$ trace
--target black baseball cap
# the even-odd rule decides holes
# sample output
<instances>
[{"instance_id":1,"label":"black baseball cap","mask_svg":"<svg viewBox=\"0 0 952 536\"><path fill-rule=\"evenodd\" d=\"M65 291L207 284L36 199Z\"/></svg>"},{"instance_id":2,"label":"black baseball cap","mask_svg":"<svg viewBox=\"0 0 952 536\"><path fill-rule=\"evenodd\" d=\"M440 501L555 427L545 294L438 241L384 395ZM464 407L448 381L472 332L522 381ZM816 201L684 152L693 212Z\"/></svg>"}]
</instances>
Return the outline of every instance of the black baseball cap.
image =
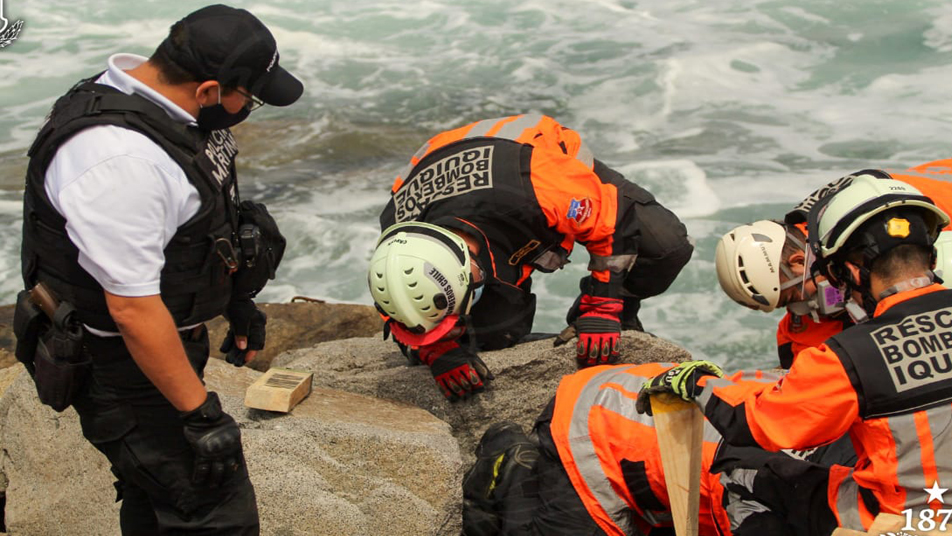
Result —
<instances>
[{"instance_id":1,"label":"black baseball cap","mask_svg":"<svg viewBox=\"0 0 952 536\"><path fill-rule=\"evenodd\" d=\"M242 86L268 105L287 106L296 101L303 92L303 83L279 65L279 56L275 39L265 25L247 10L216 4L195 11L173 25L169 35L160 46L174 63L201 80L214 80L226 87Z\"/></svg>"}]
</instances>

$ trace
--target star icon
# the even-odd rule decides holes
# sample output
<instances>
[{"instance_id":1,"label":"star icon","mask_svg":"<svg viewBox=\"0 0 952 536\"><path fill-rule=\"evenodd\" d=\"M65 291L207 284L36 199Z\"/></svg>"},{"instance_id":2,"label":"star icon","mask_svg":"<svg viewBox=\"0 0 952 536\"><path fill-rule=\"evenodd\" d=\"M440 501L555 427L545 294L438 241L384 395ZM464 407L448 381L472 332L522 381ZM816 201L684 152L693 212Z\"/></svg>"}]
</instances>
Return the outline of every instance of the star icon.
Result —
<instances>
[{"instance_id":1,"label":"star icon","mask_svg":"<svg viewBox=\"0 0 952 536\"><path fill-rule=\"evenodd\" d=\"M929 496L927 503L931 503L934 499L944 504L943 494L949 489L945 488L940 488L938 482L934 481L932 488L922 488Z\"/></svg>"}]
</instances>

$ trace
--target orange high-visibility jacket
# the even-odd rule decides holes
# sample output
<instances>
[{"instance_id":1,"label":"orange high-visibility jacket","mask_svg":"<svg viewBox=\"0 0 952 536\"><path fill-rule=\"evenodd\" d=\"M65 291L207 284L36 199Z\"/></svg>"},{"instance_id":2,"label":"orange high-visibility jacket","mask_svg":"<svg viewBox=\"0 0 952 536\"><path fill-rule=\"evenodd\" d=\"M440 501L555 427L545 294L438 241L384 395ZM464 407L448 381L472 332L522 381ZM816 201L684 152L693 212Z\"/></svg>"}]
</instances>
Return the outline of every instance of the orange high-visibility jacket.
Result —
<instances>
[{"instance_id":1,"label":"orange high-visibility jacket","mask_svg":"<svg viewBox=\"0 0 952 536\"><path fill-rule=\"evenodd\" d=\"M782 367L789 368L792 359L804 349L818 346L830 337L838 333L851 324L846 315L841 318L821 318L818 323L807 317L797 317L787 312L778 325L777 337L778 353ZM899 172L889 172L893 178L911 185L930 198L941 209L952 217L952 158L927 163ZM944 229L952 231L952 223Z\"/></svg>"},{"instance_id":2,"label":"orange high-visibility jacket","mask_svg":"<svg viewBox=\"0 0 952 536\"><path fill-rule=\"evenodd\" d=\"M781 368L790 368L795 356L807 348L814 348L819 346L829 338L839 333L846 327L853 324L845 313L834 318L826 317L821 317L819 322L815 322L811 316L794 315L787 311L778 325L777 336L778 353Z\"/></svg>"},{"instance_id":3,"label":"orange high-visibility jacket","mask_svg":"<svg viewBox=\"0 0 952 536\"><path fill-rule=\"evenodd\" d=\"M616 184L622 177L597 161L576 132L543 115L527 114L481 121L438 134L420 148L394 182L391 199L380 218L382 228L404 221L424 221L441 225L453 225L479 237L484 236L493 248L493 276L518 287L536 268L550 273L565 264L575 242L583 243L592 256L590 267L596 280L608 284L611 272L620 272L632 267L638 250L635 229L622 229L617 225L621 220L629 221L634 200L620 197Z\"/></svg>"},{"instance_id":4,"label":"orange high-visibility jacket","mask_svg":"<svg viewBox=\"0 0 952 536\"><path fill-rule=\"evenodd\" d=\"M726 441L736 445L758 445L769 450L807 448L830 443L848 431L859 459L854 468L833 468L828 498L841 526L864 531L872 521L876 501L881 512L899 514L903 509L927 507L925 487L952 483L952 292L935 283L927 287L895 294L880 301L871 321L849 328L817 348L808 348L797 356L788 374L775 384L752 391L748 385L708 376L698 382L704 388L697 401L710 422L723 434Z\"/></svg>"},{"instance_id":5,"label":"orange high-visibility jacket","mask_svg":"<svg viewBox=\"0 0 952 536\"><path fill-rule=\"evenodd\" d=\"M670 504L665 484L657 438L652 417L638 414L635 408L638 392L645 381L673 367L674 363L652 363L640 365L597 366L563 377L556 394L551 433L562 463L575 489L592 518L609 535L631 535L633 524L645 533L649 527L671 526ZM730 523L723 505L724 488L718 475L709 472L720 436L709 424L705 423L702 465L700 512L700 534L706 536L730 534ZM771 384L775 376L757 378L738 373L731 378L754 391L760 383Z\"/></svg>"}]
</instances>

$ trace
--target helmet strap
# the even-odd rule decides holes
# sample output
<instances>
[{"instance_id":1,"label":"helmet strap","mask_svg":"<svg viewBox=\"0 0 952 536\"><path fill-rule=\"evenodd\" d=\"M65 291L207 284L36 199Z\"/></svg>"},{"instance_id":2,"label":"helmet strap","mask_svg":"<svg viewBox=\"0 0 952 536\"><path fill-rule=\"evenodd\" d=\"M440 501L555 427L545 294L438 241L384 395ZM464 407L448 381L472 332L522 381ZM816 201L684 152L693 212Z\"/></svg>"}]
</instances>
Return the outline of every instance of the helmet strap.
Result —
<instances>
[{"instance_id":1,"label":"helmet strap","mask_svg":"<svg viewBox=\"0 0 952 536\"><path fill-rule=\"evenodd\" d=\"M869 316L864 308L860 306L850 297L845 304L845 309L855 324L861 324L865 322L869 319Z\"/></svg>"},{"instance_id":2,"label":"helmet strap","mask_svg":"<svg viewBox=\"0 0 952 536\"><path fill-rule=\"evenodd\" d=\"M785 262L780 262L780 268L788 280L780 285L780 290L782 291L805 282L805 279L804 275L796 275L792 270ZM801 288L801 290L801 296L803 293Z\"/></svg>"},{"instance_id":3,"label":"helmet strap","mask_svg":"<svg viewBox=\"0 0 952 536\"><path fill-rule=\"evenodd\" d=\"M804 275L794 275L791 271L788 275L788 280L780 285L780 291L785 290L794 286L799 285L805 281ZM787 270L783 270L786 274L789 270L789 267ZM803 294L802 288L800 293Z\"/></svg>"},{"instance_id":4,"label":"helmet strap","mask_svg":"<svg viewBox=\"0 0 952 536\"><path fill-rule=\"evenodd\" d=\"M471 315L467 314L460 317L464 325L464 334L467 338L468 348L472 354L477 354L476 339L472 322Z\"/></svg>"},{"instance_id":5,"label":"helmet strap","mask_svg":"<svg viewBox=\"0 0 952 536\"><path fill-rule=\"evenodd\" d=\"M933 244L930 263L931 268L930 272L931 276L934 283L943 284L945 283L944 279L935 272L936 267L937 269L938 252L937 248Z\"/></svg>"},{"instance_id":6,"label":"helmet strap","mask_svg":"<svg viewBox=\"0 0 952 536\"><path fill-rule=\"evenodd\" d=\"M847 277L847 288L858 291L861 295L862 303L861 307L865 315L860 315L860 318L854 317L854 322L859 323L865 322L870 317L874 314L878 301L871 293L871 274L868 268L864 266L858 266L860 281L858 286L852 277ZM849 303L854 302L850 298ZM848 312L851 309L847 307Z\"/></svg>"},{"instance_id":7,"label":"helmet strap","mask_svg":"<svg viewBox=\"0 0 952 536\"><path fill-rule=\"evenodd\" d=\"M806 251L808 246L803 242L796 236L788 230L786 230L786 235L786 239L791 242L800 249ZM786 225L785 228L786 229Z\"/></svg>"},{"instance_id":8,"label":"helmet strap","mask_svg":"<svg viewBox=\"0 0 952 536\"><path fill-rule=\"evenodd\" d=\"M841 287L843 291L845 309L855 324L860 324L867 321L875 311L877 301L872 295L870 289L870 271L864 266L858 266L860 282L857 284L852 274L845 264L845 260L832 261L831 259L823 259L828 278L831 283ZM857 303L852 296L852 291L860 292L862 303Z\"/></svg>"}]
</instances>

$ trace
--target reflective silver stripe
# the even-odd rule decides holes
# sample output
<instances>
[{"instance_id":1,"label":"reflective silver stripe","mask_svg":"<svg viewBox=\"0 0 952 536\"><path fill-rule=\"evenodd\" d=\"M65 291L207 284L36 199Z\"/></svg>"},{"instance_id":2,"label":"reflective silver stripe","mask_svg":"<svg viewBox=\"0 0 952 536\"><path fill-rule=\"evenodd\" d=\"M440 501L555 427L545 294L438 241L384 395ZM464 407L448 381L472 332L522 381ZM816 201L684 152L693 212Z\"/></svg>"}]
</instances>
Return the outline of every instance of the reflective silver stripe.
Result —
<instances>
[{"instance_id":1,"label":"reflective silver stripe","mask_svg":"<svg viewBox=\"0 0 952 536\"><path fill-rule=\"evenodd\" d=\"M952 482L952 406L946 404L926 411L932 435L935 461L937 469L937 479L940 484ZM927 482L928 487L932 487L932 482Z\"/></svg>"},{"instance_id":2,"label":"reflective silver stripe","mask_svg":"<svg viewBox=\"0 0 952 536\"><path fill-rule=\"evenodd\" d=\"M700 394L695 397L695 401L701 409L702 413L707 414L706 409L707 406L710 402L713 395L713 390L718 387L728 386L735 383L728 379L718 378L708 380Z\"/></svg>"},{"instance_id":3,"label":"reflective silver stripe","mask_svg":"<svg viewBox=\"0 0 952 536\"><path fill-rule=\"evenodd\" d=\"M625 255L605 256L591 255L588 270L593 271L606 270L617 273L627 273L635 264L637 258L637 254L627 254Z\"/></svg>"},{"instance_id":4,"label":"reflective silver stripe","mask_svg":"<svg viewBox=\"0 0 952 536\"><path fill-rule=\"evenodd\" d=\"M411 158L411 161L404 168L398 176L402 180L406 180L409 176L415 166L414 161L415 159L419 164L419 160L426 154L430 146L430 142L426 142L417 150Z\"/></svg>"},{"instance_id":5,"label":"reflective silver stripe","mask_svg":"<svg viewBox=\"0 0 952 536\"><path fill-rule=\"evenodd\" d=\"M906 500L902 508L920 508L928 505L928 493L922 488L931 488L934 483L925 475L922 463L922 446L917 433L914 414L907 414L888 417L888 423L896 445L897 467L897 483L906 490ZM952 406L947 404L924 411L929 428L939 484L952 481Z\"/></svg>"},{"instance_id":6,"label":"reflective silver stripe","mask_svg":"<svg viewBox=\"0 0 952 536\"><path fill-rule=\"evenodd\" d=\"M498 118L488 119L475 123L465 136L463 139L467 139L472 138L485 136L490 129L500 121L506 118L503 117Z\"/></svg>"},{"instance_id":7,"label":"reflective silver stripe","mask_svg":"<svg viewBox=\"0 0 952 536\"><path fill-rule=\"evenodd\" d=\"M412 171L415 166L411 163L405 166L402 171L398 174L398 178L403 181L407 180L406 179Z\"/></svg>"},{"instance_id":8,"label":"reflective silver stripe","mask_svg":"<svg viewBox=\"0 0 952 536\"><path fill-rule=\"evenodd\" d=\"M905 175L918 177L947 182L952 182L952 175L947 172L949 171L932 173L923 173L910 170L894 171L896 170L885 170L895 177L897 175ZM949 167L939 167L939 169L949 170Z\"/></svg>"},{"instance_id":9,"label":"reflective silver stripe","mask_svg":"<svg viewBox=\"0 0 952 536\"><path fill-rule=\"evenodd\" d=\"M588 147L584 142L580 140L580 146L578 151L575 157L589 168L593 168L594 162L594 155Z\"/></svg>"},{"instance_id":10,"label":"reflective silver stripe","mask_svg":"<svg viewBox=\"0 0 952 536\"><path fill-rule=\"evenodd\" d=\"M644 519L649 525L658 526L672 522L673 518L672 514L669 512L652 511L646 510L644 512Z\"/></svg>"},{"instance_id":11,"label":"reflective silver stripe","mask_svg":"<svg viewBox=\"0 0 952 536\"><path fill-rule=\"evenodd\" d=\"M723 438L722 436L712 424L705 418L703 424L703 431L702 440L705 442L709 442L716 443L720 442Z\"/></svg>"},{"instance_id":12,"label":"reflective silver stripe","mask_svg":"<svg viewBox=\"0 0 952 536\"><path fill-rule=\"evenodd\" d=\"M783 375L767 372L761 373L759 378L757 371L741 371L741 375L733 380L724 378L712 379L707 381L703 391L694 399L706 416L706 408L710 401L715 388L727 386L739 381L756 382L771 384L776 383Z\"/></svg>"},{"instance_id":13,"label":"reflective silver stripe","mask_svg":"<svg viewBox=\"0 0 952 536\"><path fill-rule=\"evenodd\" d=\"M561 268L569 262L568 257L561 253L557 253L551 250L547 250L531 261L530 264L547 271L554 271Z\"/></svg>"},{"instance_id":14,"label":"reflective silver stripe","mask_svg":"<svg viewBox=\"0 0 952 536\"><path fill-rule=\"evenodd\" d=\"M839 515L840 526L854 530L865 531L860 518L859 509L859 502L858 485L852 478L853 471L850 471L849 475L843 480L839 487L837 495L837 511Z\"/></svg>"},{"instance_id":15,"label":"reflective silver stripe","mask_svg":"<svg viewBox=\"0 0 952 536\"><path fill-rule=\"evenodd\" d=\"M525 129L535 126L540 122L543 116L540 114L528 114L520 117L504 125L494 136L500 138L514 140L518 138L522 134Z\"/></svg>"},{"instance_id":16,"label":"reflective silver stripe","mask_svg":"<svg viewBox=\"0 0 952 536\"><path fill-rule=\"evenodd\" d=\"M730 490L730 486L741 486L752 494L754 480L758 470L738 468L720 475L720 481L727 493L725 509L729 516L732 531L738 530L743 522L752 514L767 512L770 510L764 505L755 501L742 499L740 495Z\"/></svg>"},{"instance_id":17,"label":"reflective silver stripe","mask_svg":"<svg viewBox=\"0 0 952 536\"><path fill-rule=\"evenodd\" d=\"M629 393L637 393L647 379L626 373L631 367L620 368L612 368L594 375L581 390L573 408L568 437L572 457L586 486L608 515L614 524L626 534L632 530L630 506L615 491L598 458L591 437L588 418L592 407L599 406L616 413L627 419L653 427L653 421L651 417L639 414L636 410L636 400L625 395L616 388L602 388L607 383L616 384Z\"/></svg>"},{"instance_id":18,"label":"reflective silver stripe","mask_svg":"<svg viewBox=\"0 0 952 536\"><path fill-rule=\"evenodd\" d=\"M921 443L917 435L914 414L911 413L887 417L887 423L895 444L895 454L897 462L896 473L896 484L906 489L906 507L926 505L927 495L922 488L931 486L932 482L926 483L923 471Z\"/></svg>"}]
</instances>

